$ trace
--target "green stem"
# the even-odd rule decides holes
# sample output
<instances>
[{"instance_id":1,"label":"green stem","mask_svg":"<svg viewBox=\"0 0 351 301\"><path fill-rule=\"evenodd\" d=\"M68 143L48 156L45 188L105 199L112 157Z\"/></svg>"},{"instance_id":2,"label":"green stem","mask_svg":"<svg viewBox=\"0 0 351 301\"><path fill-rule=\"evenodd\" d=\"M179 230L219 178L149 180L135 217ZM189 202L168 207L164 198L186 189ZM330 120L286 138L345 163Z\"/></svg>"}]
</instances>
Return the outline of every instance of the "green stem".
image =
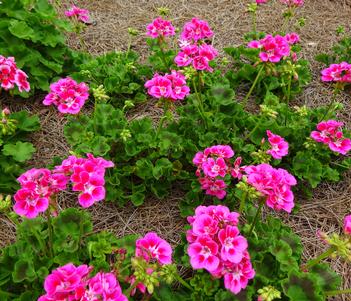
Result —
<instances>
[{"instance_id":1,"label":"green stem","mask_svg":"<svg viewBox=\"0 0 351 301\"><path fill-rule=\"evenodd\" d=\"M202 98L197 89L196 83L194 78L193 81L192 81L196 97L197 97L198 104L197 106L199 113L201 116L205 124L206 129L208 128L207 119L206 121L204 109L203 107Z\"/></svg>"},{"instance_id":2,"label":"green stem","mask_svg":"<svg viewBox=\"0 0 351 301\"><path fill-rule=\"evenodd\" d=\"M335 252L336 248L333 246L331 247L317 257L313 259L308 261L303 267L303 269L307 269L307 270L319 263L322 260L328 257L333 253Z\"/></svg>"},{"instance_id":3,"label":"green stem","mask_svg":"<svg viewBox=\"0 0 351 301\"><path fill-rule=\"evenodd\" d=\"M254 229L255 225L257 222L259 216L262 210L264 203L264 202L262 199L261 201L258 208L256 212L256 214L252 223L249 230L248 237L250 237Z\"/></svg>"},{"instance_id":4,"label":"green stem","mask_svg":"<svg viewBox=\"0 0 351 301\"><path fill-rule=\"evenodd\" d=\"M318 122L318 123L329 117L330 111L334 104L336 100L337 95L339 94L339 90L338 89L334 89L333 94L332 100L331 101L328 106L326 111L323 116Z\"/></svg>"},{"instance_id":5,"label":"green stem","mask_svg":"<svg viewBox=\"0 0 351 301\"><path fill-rule=\"evenodd\" d=\"M241 214L243 211L246 201L247 196L247 192L245 191L240 201L239 213Z\"/></svg>"},{"instance_id":6,"label":"green stem","mask_svg":"<svg viewBox=\"0 0 351 301\"><path fill-rule=\"evenodd\" d=\"M253 31L255 34L255 40L257 37L257 14L256 9L252 14L252 19Z\"/></svg>"},{"instance_id":7,"label":"green stem","mask_svg":"<svg viewBox=\"0 0 351 301\"><path fill-rule=\"evenodd\" d=\"M169 69L169 67L165 57L165 53L164 49L162 45L162 40L160 39L158 39L158 44L161 52L161 56L160 57L162 62L167 70Z\"/></svg>"},{"instance_id":8,"label":"green stem","mask_svg":"<svg viewBox=\"0 0 351 301\"><path fill-rule=\"evenodd\" d=\"M157 130L156 135L156 139L157 139L159 135L161 130L163 127L163 125L167 115L169 107L168 104L168 100L164 100L163 116L161 117Z\"/></svg>"},{"instance_id":9,"label":"green stem","mask_svg":"<svg viewBox=\"0 0 351 301\"><path fill-rule=\"evenodd\" d=\"M254 89L255 88L259 78L260 77L262 72L264 68L264 65L262 64L254 81L254 82L251 87L249 91L245 97L243 101L243 106L245 109L248 100L252 93Z\"/></svg>"},{"instance_id":10,"label":"green stem","mask_svg":"<svg viewBox=\"0 0 351 301\"><path fill-rule=\"evenodd\" d=\"M343 294L351 294L351 289L345 289L343 290L337 290L327 291L324 293L328 296L333 296Z\"/></svg>"},{"instance_id":11,"label":"green stem","mask_svg":"<svg viewBox=\"0 0 351 301\"><path fill-rule=\"evenodd\" d=\"M48 229L49 241L49 253L51 258L53 258L53 231L51 218L51 214L49 208L46 212L47 218Z\"/></svg>"},{"instance_id":12,"label":"green stem","mask_svg":"<svg viewBox=\"0 0 351 301\"><path fill-rule=\"evenodd\" d=\"M258 129L261 124L261 119L260 119L255 126L244 138L244 140L246 140L251 137L251 135Z\"/></svg>"},{"instance_id":13,"label":"green stem","mask_svg":"<svg viewBox=\"0 0 351 301\"><path fill-rule=\"evenodd\" d=\"M181 277L178 273L176 276L178 282L180 283L187 288L191 290L193 290L193 288Z\"/></svg>"},{"instance_id":14,"label":"green stem","mask_svg":"<svg viewBox=\"0 0 351 301\"><path fill-rule=\"evenodd\" d=\"M290 98L291 94L291 87L292 81L292 77L290 76L288 84L288 91L286 96L287 98L287 105L289 105Z\"/></svg>"}]
</instances>

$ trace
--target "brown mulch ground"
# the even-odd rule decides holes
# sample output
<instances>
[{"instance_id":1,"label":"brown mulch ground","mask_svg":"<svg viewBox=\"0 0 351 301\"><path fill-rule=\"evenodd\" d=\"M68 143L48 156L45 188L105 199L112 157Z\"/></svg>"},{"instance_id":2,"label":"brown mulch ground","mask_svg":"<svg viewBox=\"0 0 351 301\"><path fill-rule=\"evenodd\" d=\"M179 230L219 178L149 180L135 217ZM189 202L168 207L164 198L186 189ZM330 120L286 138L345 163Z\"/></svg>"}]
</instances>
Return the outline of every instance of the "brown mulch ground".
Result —
<instances>
[{"instance_id":1,"label":"brown mulch ground","mask_svg":"<svg viewBox=\"0 0 351 301\"><path fill-rule=\"evenodd\" d=\"M128 39L127 27L134 27L143 32L146 24L156 17L158 7L168 7L171 11L171 18L176 26L181 27L184 22L195 16L208 20L215 33L214 46L220 49L229 45L237 45L241 43L242 35L250 30L250 19L246 12L246 6L249 1L243 0L165 0L161 1L147 0L84 0L76 1L78 5L89 9L93 19L97 21L97 26L89 26L83 36L91 53L98 54L114 49L123 50L127 49ZM331 89L319 82L319 72L321 65L313 60L316 54L328 51L337 40L335 30L341 24L350 31L351 0L306 0L305 6L298 10L298 18L306 17L306 25L298 31L302 39L302 56L310 60L313 72L313 81L298 99L299 103L314 106L329 103ZM150 199L143 205L137 208L130 206L122 209L111 203L99 203L90 210L92 214L96 230L107 229L121 235L132 233L143 234L148 231L156 231L175 245L178 241L185 221L180 218L177 203L182 196L175 192L165 200ZM322 184L315 192L312 200L299 200L302 204L299 213L284 218L302 238L305 248L304 255L308 259L324 251L325 245L315 236L318 229L328 232L340 231L343 217L351 211L351 174L347 174L342 182L335 184ZM35 103L22 101L16 107L40 114L43 129L31 137L37 148L37 152L31 166L40 167L50 162L54 156L66 156L70 150L63 136L64 118L58 115L55 110L44 108L39 97ZM258 29L267 32L278 31L283 22L280 16L284 6L277 4L264 6L258 17ZM14 225L0 215L0 247L13 240L15 229ZM344 288L351 288L351 266L346 264L342 260L336 259L331 262L336 270L344 275ZM340 98L346 108L339 116L351 129L351 120L350 95L343 94ZM76 202L76 196L66 193L60 196L61 207L73 206ZM145 55L147 49L142 34L133 41L133 48ZM157 115L151 105L141 109L137 114ZM78 47L78 40L71 37L70 44L74 47ZM351 300L351 297L343 296L332 300Z\"/></svg>"}]
</instances>

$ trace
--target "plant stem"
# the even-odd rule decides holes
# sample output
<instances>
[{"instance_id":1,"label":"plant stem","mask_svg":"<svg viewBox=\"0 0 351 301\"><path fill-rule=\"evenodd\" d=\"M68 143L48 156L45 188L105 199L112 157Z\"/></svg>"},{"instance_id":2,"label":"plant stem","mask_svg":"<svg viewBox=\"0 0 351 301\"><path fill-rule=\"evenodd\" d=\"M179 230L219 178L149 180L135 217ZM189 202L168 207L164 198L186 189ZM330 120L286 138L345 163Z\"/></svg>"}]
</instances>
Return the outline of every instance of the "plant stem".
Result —
<instances>
[{"instance_id":1,"label":"plant stem","mask_svg":"<svg viewBox=\"0 0 351 301\"><path fill-rule=\"evenodd\" d=\"M317 257L313 259L308 261L303 267L304 269L308 269L314 266L320 262L322 260L328 257L333 253L335 252L336 248L333 246L331 247Z\"/></svg>"},{"instance_id":2,"label":"plant stem","mask_svg":"<svg viewBox=\"0 0 351 301\"><path fill-rule=\"evenodd\" d=\"M336 87L333 92L333 96L331 101L328 106L326 111L322 118L318 121L318 123L328 118L330 111L335 102L336 98L339 93L339 91Z\"/></svg>"},{"instance_id":3,"label":"plant stem","mask_svg":"<svg viewBox=\"0 0 351 301\"><path fill-rule=\"evenodd\" d=\"M247 195L247 191L245 191L240 201L239 213L241 214L243 211L246 201Z\"/></svg>"},{"instance_id":4,"label":"plant stem","mask_svg":"<svg viewBox=\"0 0 351 301\"><path fill-rule=\"evenodd\" d=\"M192 81L196 97L197 97L198 103L197 107L200 114L205 124L206 130L208 127L207 120L206 120L203 106L202 99L202 98L199 93L197 89L195 79L192 80L194 81Z\"/></svg>"},{"instance_id":5,"label":"plant stem","mask_svg":"<svg viewBox=\"0 0 351 301\"><path fill-rule=\"evenodd\" d=\"M176 277L179 283L180 283L187 288L191 290L193 290L193 288L181 277L178 273Z\"/></svg>"},{"instance_id":6,"label":"plant stem","mask_svg":"<svg viewBox=\"0 0 351 301\"><path fill-rule=\"evenodd\" d=\"M264 202L265 201L261 200L258 208L256 212L256 214L249 230L248 237L250 237L254 229L255 225L262 210L264 203Z\"/></svg>"},{"instance_id":7,"label":"plant stem","mask_svg":"<svg viewBox=\"0 0 351 301\"><path fill-rule=\"evenodd\" d=\"M168 111L169 106L168 105L168 100L164 100L163 116L161 117L157 130L156 135L156 139L157 139L159 135L161 130L163 127L164 121L166 118Z\"/></svg>"},{"instance_id":8,"label":"plant stem","mask_svg":"<svg viewBox=\"0 0 351 301\"><path fill-rule=\"evenodd\" d=\"M257 11L255 10L252 14L252 21L253 31L255 34L255 40L257 37Z\"/></svg>"},{"instance_id":9,"label":"plant stem","mask_svg":"<svg viewBox=\"0 0 351 301\"><path fill-rule=\"evenodd\" d=\"M161 53L161 57L160 55L161 60L163 63L166 69L168 70L169 68L168 64L165 57L165 53L164 49L162 45L162 40L160 39L158 39L158 43Z\"/></svg>"},{"instance_id":10,"label":"plant stem","mask_svg":"<svg viewBox=\"0 0 351 301\"><path fill-rule=\"evenodd\" d=\"M343 294L351 294L351 289L345 289L343 290L337 290L327 291L324 293L328 296L333 296Z\"/></svg>"},{"instance_id":11,"label":"plant stem","mask_svg":"<svg viewBox=\"0 0 351 301\"><path fill-rule=\"evenodd\" d=\"M50 211L49 208L46 212L47 218L48 229L49 241L49 253L51 258L53 258L53 231L51 217Z\"/></svg>"},{"instance_id":12,"label":"plant stem","mask_svg":"<svg viewBox=\"0 0 351 301\"><path fill-rule=\"evenodd\" d=\"M243 106L245 109L248 100L254 89L263 70L264 69L264 65L262 64L258 72L253 84L252 85L249 91L245 97L243 101Z\"/></svg>"},{"instance_id":13,"label":"plant stem","mask_svg":"<svg viewBox=\"0 0 351 301\"><path fill-rule=\"evenodd\" d=\"M257 129L260 125L261 123L261 118L256 124L254 128L244 137L244 140L246 140L251 137L251 136Z\"/></svg>"}]
</instances>

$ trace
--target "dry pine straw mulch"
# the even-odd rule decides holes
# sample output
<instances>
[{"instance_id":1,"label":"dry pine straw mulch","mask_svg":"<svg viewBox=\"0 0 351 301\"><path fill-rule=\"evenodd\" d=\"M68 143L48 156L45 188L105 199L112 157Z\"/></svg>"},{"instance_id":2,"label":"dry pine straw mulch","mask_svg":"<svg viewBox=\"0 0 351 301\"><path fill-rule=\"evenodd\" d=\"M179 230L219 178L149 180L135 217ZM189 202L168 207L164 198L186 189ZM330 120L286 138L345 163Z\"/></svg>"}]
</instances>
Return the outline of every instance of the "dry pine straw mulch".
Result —
<instances>
[{"instance_id":1,"label":"dry pine straw mulch","mask_svg":"<svg viewBox=\"0 0 351 301\"><path fill-rule=\"evenodd\" d=\"M145 27L157 14L157 8L162 6L170 9L172 22L181 29L182 24L194 16L206 19L215 31L214 46L220 50L229 45L239 45L242 41L242 35L250 30L250 19L246 12L247 0L165 0L161 1L149 0L82 0L74 2L79 6L90 10L92 18L98 23L94 26L89 26L83 36L91 53L99 54L112 50L126 50L128 41L127 27L132 27L144 32ZM313 72L313 81L297 99L297 104L315 106L330 103L331 88L319 82L319 73L322 66L314 60L315 55L321 52L328 52L338 39L335 33L337 27L342 24L350 34L351 0L306 0L305 6L298 10L297 16L306 18L306 25L299 31L302 41L302 56L310 61ZM178 243L185 221L179 216L178 203L182 196L175 188L166 200L149 199L139 208L128 205L122 209L112 203L102 202L95 205L90 209L94 223L95 231L110 230L120 236L132 233L144 234L149 231L155 231L174 245ZM343 181L337 184L325 183L315 190L312 200L297 200L302 206L297 214L279 216L301 236L304 247L304 257L308 259L322 252L326 247L316 236L316 231L321 230L328 233L340 231L343 217L351 210L351 173L347 173ZM70 148L65 141L63 133L65 118L58 114L54 109L41 106L42 94L30 100L18 100L0 99L0 105L9 104L12 110L24 109L40 115L42 129L30 138L38 149L31 163L31 167L43 167L55 156L67 157ZM258 29L267 32L276 32L282 24L281 14L283 6L278 3L262 6L259 12L258 21ZM0 216L0 247L14 240L15 226L5 218ZM351 287L351 266L338 259L331 262L336 271L344 276L343 286L347 288ZM351 120L350 95L344 94L340 99L346 108L338 116L351 128ZM159 110L149 103L133 112L134 117L148 115L157 121ZM60 194L59 203L62 208L76 205L76 195L68 192ZM147 48L143 36L141 35L133 41L133 49L141 53L143 57L147 56ZM78 40L70 35L69 42L72 47L79 48ZM329 300L351 300L351 296L340 296ZM72 2L66 0L66 5Z\"/></svg>"}]
</instances>

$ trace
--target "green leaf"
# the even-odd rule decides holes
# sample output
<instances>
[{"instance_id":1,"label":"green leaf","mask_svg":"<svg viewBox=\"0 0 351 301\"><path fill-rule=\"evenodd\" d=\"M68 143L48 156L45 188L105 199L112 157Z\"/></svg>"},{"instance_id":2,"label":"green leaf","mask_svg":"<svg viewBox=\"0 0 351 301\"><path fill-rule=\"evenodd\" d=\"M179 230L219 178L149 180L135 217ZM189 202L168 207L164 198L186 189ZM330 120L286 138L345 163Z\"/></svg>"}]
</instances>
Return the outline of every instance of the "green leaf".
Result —
<instances>
[{"instance_id":1,"label":"green leaf","mask_svg":"<svg viewBox=\"0 0 351 301\"><path fill-rule=\"evenodd\" d=\"M13 20L12 20L9 25L9 31L15 36L21 39L34 40L36 40L36 36L34 30L30 27L29 27L27 23L23 21Z\"/></svg>"},{"instance_id":2,"label":"green leaf","mask_svg":"<svg viewBox=\"0 0 351 301\"><path fill-rule=\"evenodd\" d=\"M153 177L153 165L151 161L145 158L142 158L136 162L136 175L141 178L145 180L145 179L149 179Z\"/></svg>"},{"instance_id":3,"label":"green leaf","mask_svg":"<svg viewBox=\"0 0 351 301\"><path fill-rule=\"evenodd\" d=\"M36 275L33 263L28 259L26 260L22 259L20 260L19 260L15 263L14 270L12 274L13 280L16 283L23 282L21 281L27 280L31 282L35 280L36 279Z\"/></svg>"},{"instance_id":4,"label":"green leaf","mask_svg":"<svg viewBox=\"0 0 351 301\"><path fill-rule=\"evenodd\" d=\"M170 176L171 173L173 169L173 164L166 158L161 158L157 160L154 167L152 171L154 178L158 180L163 176L167 177Z\"/></svg>"},{"instance_id":5,"label":"green leaf","mask_svg":"<svg viewBox=\"0 0 351 301\"><path fill-rule=\"evenodd\" d=\"M13 159L19 162L24 162L30 159L35 151L36 150L32 144L31 143L18 141L16 144L5 144L2 151L5 156L9 156L13 157Z\"/></svg>"}]
</instances>

